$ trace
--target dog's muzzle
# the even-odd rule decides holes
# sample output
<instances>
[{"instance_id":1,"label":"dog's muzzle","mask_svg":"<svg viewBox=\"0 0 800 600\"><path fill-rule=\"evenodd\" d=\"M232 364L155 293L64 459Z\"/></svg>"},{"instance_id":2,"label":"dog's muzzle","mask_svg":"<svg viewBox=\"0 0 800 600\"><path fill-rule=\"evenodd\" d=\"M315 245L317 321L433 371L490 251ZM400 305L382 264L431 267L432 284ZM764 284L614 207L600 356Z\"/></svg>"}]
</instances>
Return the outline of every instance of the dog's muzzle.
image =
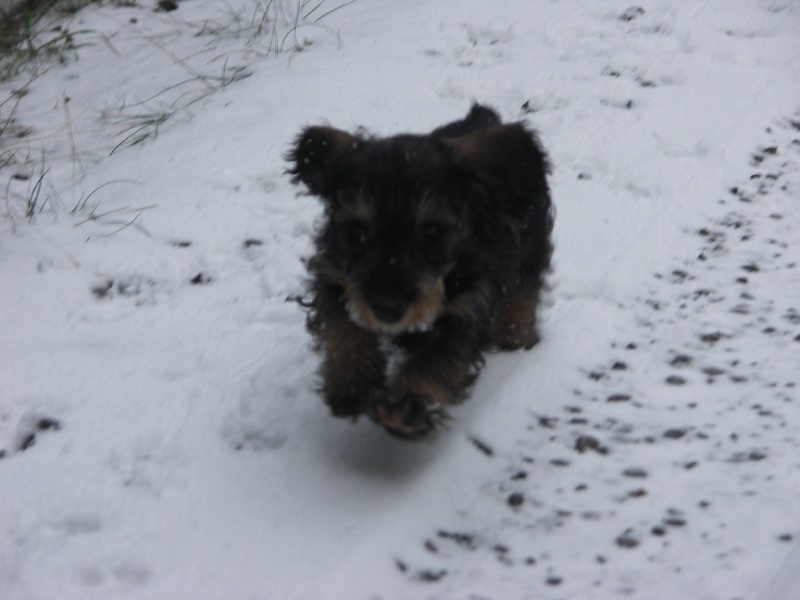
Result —
<instances>
[{"instance_id":1,"label":"dog's muzzle","mask_svg":"<svg viewBox=\"0 0 800 600\"><path fill-rule=\"evenodd\" d=\"M409 302L404 299L400 298L385 297L371 300L368 303L370 309L376 318L383 323L390 325L396 323L401 320L408 310Z\"/></svg>"}]
</instances>

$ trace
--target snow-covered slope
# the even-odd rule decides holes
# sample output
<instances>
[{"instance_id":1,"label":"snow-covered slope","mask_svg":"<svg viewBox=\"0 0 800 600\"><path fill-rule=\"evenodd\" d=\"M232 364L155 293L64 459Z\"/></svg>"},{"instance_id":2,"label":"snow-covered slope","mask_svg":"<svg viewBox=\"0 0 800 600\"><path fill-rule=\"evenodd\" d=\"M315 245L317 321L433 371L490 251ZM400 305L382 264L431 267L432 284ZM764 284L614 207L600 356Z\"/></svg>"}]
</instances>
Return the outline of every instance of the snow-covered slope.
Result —
<instances>
[{"instance_id":1,"label":"snow-covered slope","mask_svg":"<svg viewBox=\"0 0 800 600\"><path fill-rule=\"evenodd\" d=\"M170 598L349 599L674 598L786 600L800 589L800 396L797 389L800 352L800 8L794 2L524 2L359 0L327 15L337 4L304 7L295 30L295 6L252 1L185 2L174 12L154 13L151 6L89 6L65 24L80 47L63 52L64 61L0 84L0 153L0 454L0 599ZM282 155L301 126L321 122L383 134L425 131L465 113L473 99L495 107L506 120L524 120L539 131L555 165L551 185L557 209L552 290L543 315L543 341L533 351L491 356L469 402L455 409L448 429L425 444L400 443L370 424L334 421L314 392L316 359L309 348L302 311L288 299L302 292L303 265L320 207L289 184Z\"/></svg>"}]
</instances>

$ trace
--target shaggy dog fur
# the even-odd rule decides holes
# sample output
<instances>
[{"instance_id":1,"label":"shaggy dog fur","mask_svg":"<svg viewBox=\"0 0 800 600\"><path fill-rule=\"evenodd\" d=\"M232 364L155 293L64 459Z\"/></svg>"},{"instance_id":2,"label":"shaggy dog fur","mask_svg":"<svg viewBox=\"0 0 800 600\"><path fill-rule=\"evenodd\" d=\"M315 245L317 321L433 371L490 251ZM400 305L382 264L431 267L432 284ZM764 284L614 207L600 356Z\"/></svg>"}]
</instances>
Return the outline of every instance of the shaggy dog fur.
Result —
<instances>
[{"instance_id":1,"label":"shaggy dog fur","mask_svg":"<svg viewBox=\"0 0 800 600\"><path fill-rule=\"evenodd\" d=\"M420 438L433 431L446 415L446 407L462 399L479 372L485 351L530 348L538 341L535 322L544 277L550 265L553 217L547 180L548 160L535 134L520 123L502 124L494 110L475 104L464 119L443 126L428 134L377 138L324 127L308 127L300 132L287 156L293 183L301 182L324 204L324 220L315 238L316 253L309 262L311 300L307 325L321 354L321 394L335 416L355 418L363 413L397 437Z\"/></svg>"}]
</instances>

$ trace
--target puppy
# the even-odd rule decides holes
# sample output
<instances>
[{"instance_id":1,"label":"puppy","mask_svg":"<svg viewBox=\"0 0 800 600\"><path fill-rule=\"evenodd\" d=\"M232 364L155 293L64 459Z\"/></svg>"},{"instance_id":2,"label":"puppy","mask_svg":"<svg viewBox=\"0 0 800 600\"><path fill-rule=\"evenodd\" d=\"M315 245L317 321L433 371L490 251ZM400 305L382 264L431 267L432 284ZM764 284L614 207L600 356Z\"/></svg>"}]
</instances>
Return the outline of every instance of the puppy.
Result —
<instances>
[{"instance_id":1,"label":"puppy","mask_svg":"<svg viewBox=\"0 0 800 600\"><path fill-rule=\"evenodd\" d=\"M301 131L286 157L293 183L301 183L324 204L324 219L315 236L315 253L308 262L310 298L307 326L321 355L321 394L335 416L355 418L363 413L395 436L414 439L428 435L447 417L447 407L461 400L479 373L486 351L528 349L537 343L536 314L552 252L550 239L553 221L548 183L549 161L536 135L522 123L502 124L495 111L475 103L465 118L440 127L426 135L405 134L381 138L324 127L308 127Z\"/></svg>"}]
</instances>

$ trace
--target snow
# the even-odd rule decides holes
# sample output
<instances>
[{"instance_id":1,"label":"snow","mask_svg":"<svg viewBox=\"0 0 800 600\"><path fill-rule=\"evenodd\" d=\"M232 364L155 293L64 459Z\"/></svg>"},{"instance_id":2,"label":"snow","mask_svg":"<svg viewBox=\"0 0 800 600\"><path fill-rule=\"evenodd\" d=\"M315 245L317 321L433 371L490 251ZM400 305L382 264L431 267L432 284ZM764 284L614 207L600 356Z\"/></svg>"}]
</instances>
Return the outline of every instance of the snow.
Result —
<instances>
[{"instance_id":1,"label":"snow","mask_svg":"<svg viewBox=\"0 0 800 600\"><path fill-rule=\"evenodd\" d=\"M647 1L639 12L628 2L357 1L310 23L337 4L327 1L293 33L294 4L261 18L266 3L186 1L171 13L152 12L153 3L90 5L62 25L77 33L78 50L0 84L0 166L0 453L0 598L14 600L116 598L403 599L599 598L787 600L800 589L800 398L797 387L800 358L800 211L800 7L787 0L686 3ZM429 442L414 445L393 439L370 423L333 420L314 391L316 361L296 302L320 205L289 184L282 155L303 125L324 123L382 134L426 131L465 114L474 99L537 129L555 167L550 182L557 208L554 265L540 344L529 352L492 355L468 401L455 409L446 430ZM25 216L29 199L37 199L33 219Z\"/></svg>"}]
</instances>

